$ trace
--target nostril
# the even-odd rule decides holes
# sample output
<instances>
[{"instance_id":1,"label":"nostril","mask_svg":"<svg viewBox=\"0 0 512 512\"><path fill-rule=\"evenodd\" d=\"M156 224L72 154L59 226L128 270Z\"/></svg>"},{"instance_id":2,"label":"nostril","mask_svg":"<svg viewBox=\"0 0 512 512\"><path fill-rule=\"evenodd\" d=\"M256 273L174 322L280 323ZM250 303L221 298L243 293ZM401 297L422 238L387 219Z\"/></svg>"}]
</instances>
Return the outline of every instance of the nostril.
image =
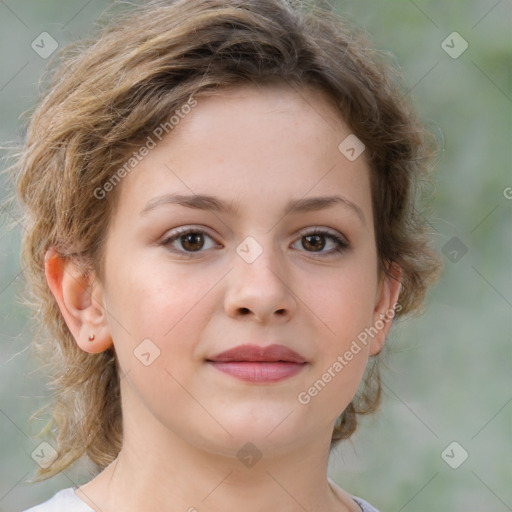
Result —
<instances>
[{"instance_id":1,"label":"nostril","mask_svg":"<svg viewBox=\"0 0 512 512\"><path fill-rule=\"evenodd\" d=\"M249 313L251 311L247 308L244 307L240 309L241 313L245 315Z\"/></svg>"}]
</instances>

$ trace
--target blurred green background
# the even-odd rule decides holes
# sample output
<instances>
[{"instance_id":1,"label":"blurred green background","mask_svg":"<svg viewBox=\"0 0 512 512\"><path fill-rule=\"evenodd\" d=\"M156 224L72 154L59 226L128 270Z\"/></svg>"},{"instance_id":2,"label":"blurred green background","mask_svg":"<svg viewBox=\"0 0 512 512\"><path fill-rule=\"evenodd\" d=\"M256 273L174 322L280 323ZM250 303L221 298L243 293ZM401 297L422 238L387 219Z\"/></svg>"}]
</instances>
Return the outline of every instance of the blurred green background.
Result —
<instances>
[{"instance_id":1,"label":"blurred green background","mask_svg":"<svg viewBox=\"0 0 512 512\"><path fill-rule=\"evenodd\" d=\"M442 253L445 266L441 279L429 294L424 315L397 323L390 335L383 378L385 395L380 413L364 419L355 435L331 455L330 476L344 488L386 511L512 511L512 397L511 358L512 277L510 269L512 238L510 219L512 203L511 145L512 139L512 4L511 0L411 1L382 1L353 0L336 2L338 11L370 33L375 47L394 53L405 75L406 88L424 120L444 141L444 150L435 171L436 196L432 206L431 223L437 249ZM50 396L31 356L28 311L18 301L24 283L19 266L20 228L7 229L17 219L14 211L0 210L0 512L21 510L49 498L55 491L87 480L86 464L80 464L47 482L26 484L37 468L30 454L39 443L29 436L36 431L26 420ZM48 32L62 46L89 33L96 18L111 3L105 0L32 1L0 0L0 75L1 147L24 137L19 115L35 105L40 77L47 62L30 47L40 32ZM3 180L0 201L8 192Z\"/></svg>"}]
</instances>

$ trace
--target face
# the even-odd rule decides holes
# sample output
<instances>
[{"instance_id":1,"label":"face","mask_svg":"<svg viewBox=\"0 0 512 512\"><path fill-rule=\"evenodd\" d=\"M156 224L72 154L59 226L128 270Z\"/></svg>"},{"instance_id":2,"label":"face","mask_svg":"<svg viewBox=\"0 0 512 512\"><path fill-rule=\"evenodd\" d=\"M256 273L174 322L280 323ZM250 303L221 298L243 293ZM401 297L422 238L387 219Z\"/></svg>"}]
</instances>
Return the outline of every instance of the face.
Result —
<instances>
[{"instance_id":1,"label":"face","mask_svg":"<svg viewBox=\"0 0 512 512\"><path fill-rule=\"evenodd\" d=\"M369 356L380 351L387 326L365 342L357 341L390 307L388 284L378 276L369 171L363 155L351 162L337 148L351 132L320 92L306 89L299 92L285 86L259 88L244 86L213 96L197 98L198 103L118 186L119 202L110 224L106 246L101 296L122 374L123 415L137 423L148 421L154 428L168 430L192 445L218 453L237 451L248 439L260 446L275 449L327 434L329 441L334 421L350 402L360 383ZM252 350L252 356L240 351L229 362L216 355L241 345L281 345L297 353L303 359L293 362L286 353Z\"/></svg>"}]
</instances>

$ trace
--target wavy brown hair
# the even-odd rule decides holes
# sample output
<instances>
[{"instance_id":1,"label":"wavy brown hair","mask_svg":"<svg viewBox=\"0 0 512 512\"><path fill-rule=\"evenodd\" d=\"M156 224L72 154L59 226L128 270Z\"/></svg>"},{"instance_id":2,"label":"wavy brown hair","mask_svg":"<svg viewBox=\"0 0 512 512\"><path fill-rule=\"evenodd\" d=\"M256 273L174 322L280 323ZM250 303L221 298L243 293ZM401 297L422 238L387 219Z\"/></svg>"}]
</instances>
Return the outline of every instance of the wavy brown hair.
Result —
<instances>
[{"instance_id":1,"label":"wavy brown hair","mask_svg":"<svg viewBox=\"0 0 512 512\"><path fill-rule=\"evenodd\" d=\"M331 9L318 4L296 0L169 0L129 6L107 18L90 39L75 42L61 50L50 69L48 88L30 118L25 142L12 168L18 200L23 209L22 263L28 284L28 297L37 330L33 338L37 355L46 365L55 399L49 405L51 420L40 435L48 435L60 455L50 467L38 471L35 481L54 476L85 454L102 470L115 459L122 446L122 415L117 361L112 347L96 355L79 349L45 280L44 252L52 246L65 258L72 258L83 266L83 272L95 271L101 281L105 238L118 196L115 188L101 200L93 193L104 186L148 136L191 98L213 94L218 89L245 84L260 85L286 83L298 91L309 86L327 95L337 113L366 146L365 155L370 168L375 231L380 269L391 274L392 265L402 269L398 316L420 309L426 290L438 274L441 262L430 246L425 220L415 208L428 175L433 139L408 105L397 70L385 54L371 49L366 33L351 26ZM331 447L354 433L358 415L376 410L382 390L377 366L370 367L355 398L345 410L333 432Z\"/></svg>"}]
</instances>

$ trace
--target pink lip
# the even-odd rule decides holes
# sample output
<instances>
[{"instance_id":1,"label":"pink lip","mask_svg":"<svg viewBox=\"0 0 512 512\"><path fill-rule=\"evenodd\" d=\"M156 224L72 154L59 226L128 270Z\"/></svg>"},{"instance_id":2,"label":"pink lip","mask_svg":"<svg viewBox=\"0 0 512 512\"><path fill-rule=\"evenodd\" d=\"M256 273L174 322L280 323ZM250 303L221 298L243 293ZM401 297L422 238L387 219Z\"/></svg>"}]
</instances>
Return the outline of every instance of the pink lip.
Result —
<instances>
[{"instance_id":1,"label":"pink lip","mask_svg":"<svg viewBox=\"0 0 512 512\"><path fill-rule=\"evenodd\" d=\"M275 344L263 347L263 346L251 344L240 345L226 351L220 353L208 359L209 361L224 362L277 362L282 361L302 364L306 362L306 359L296 352L283 345Z\"/></svg>"},{"instance_id":2,"label":"pink lip","mask_svg":"<svg viewBox=\"0 0 512 512\"><path fill-rule=\"evenodd\" d=\"M212 358L206 359L209 363L221 372L228 374L241 380L253 382L276 382L290 377L298 373L303 369L307 362L300 354L282 345L273 345L264 347L257 345L241 345L218 354Z\"/></svg>"},{"instance_id":3,"label":"pink lip","mask_svg":"<svg viewBox=\"0 0 512 512\"><path fill-rule=\"evenodd\" d=\"M252 382L276 382L290 377L301 371L304 367L306 363L274 362L212 362L210 364L220 371L230 375L241 380Z\"/></svg>"}]
</instances>

